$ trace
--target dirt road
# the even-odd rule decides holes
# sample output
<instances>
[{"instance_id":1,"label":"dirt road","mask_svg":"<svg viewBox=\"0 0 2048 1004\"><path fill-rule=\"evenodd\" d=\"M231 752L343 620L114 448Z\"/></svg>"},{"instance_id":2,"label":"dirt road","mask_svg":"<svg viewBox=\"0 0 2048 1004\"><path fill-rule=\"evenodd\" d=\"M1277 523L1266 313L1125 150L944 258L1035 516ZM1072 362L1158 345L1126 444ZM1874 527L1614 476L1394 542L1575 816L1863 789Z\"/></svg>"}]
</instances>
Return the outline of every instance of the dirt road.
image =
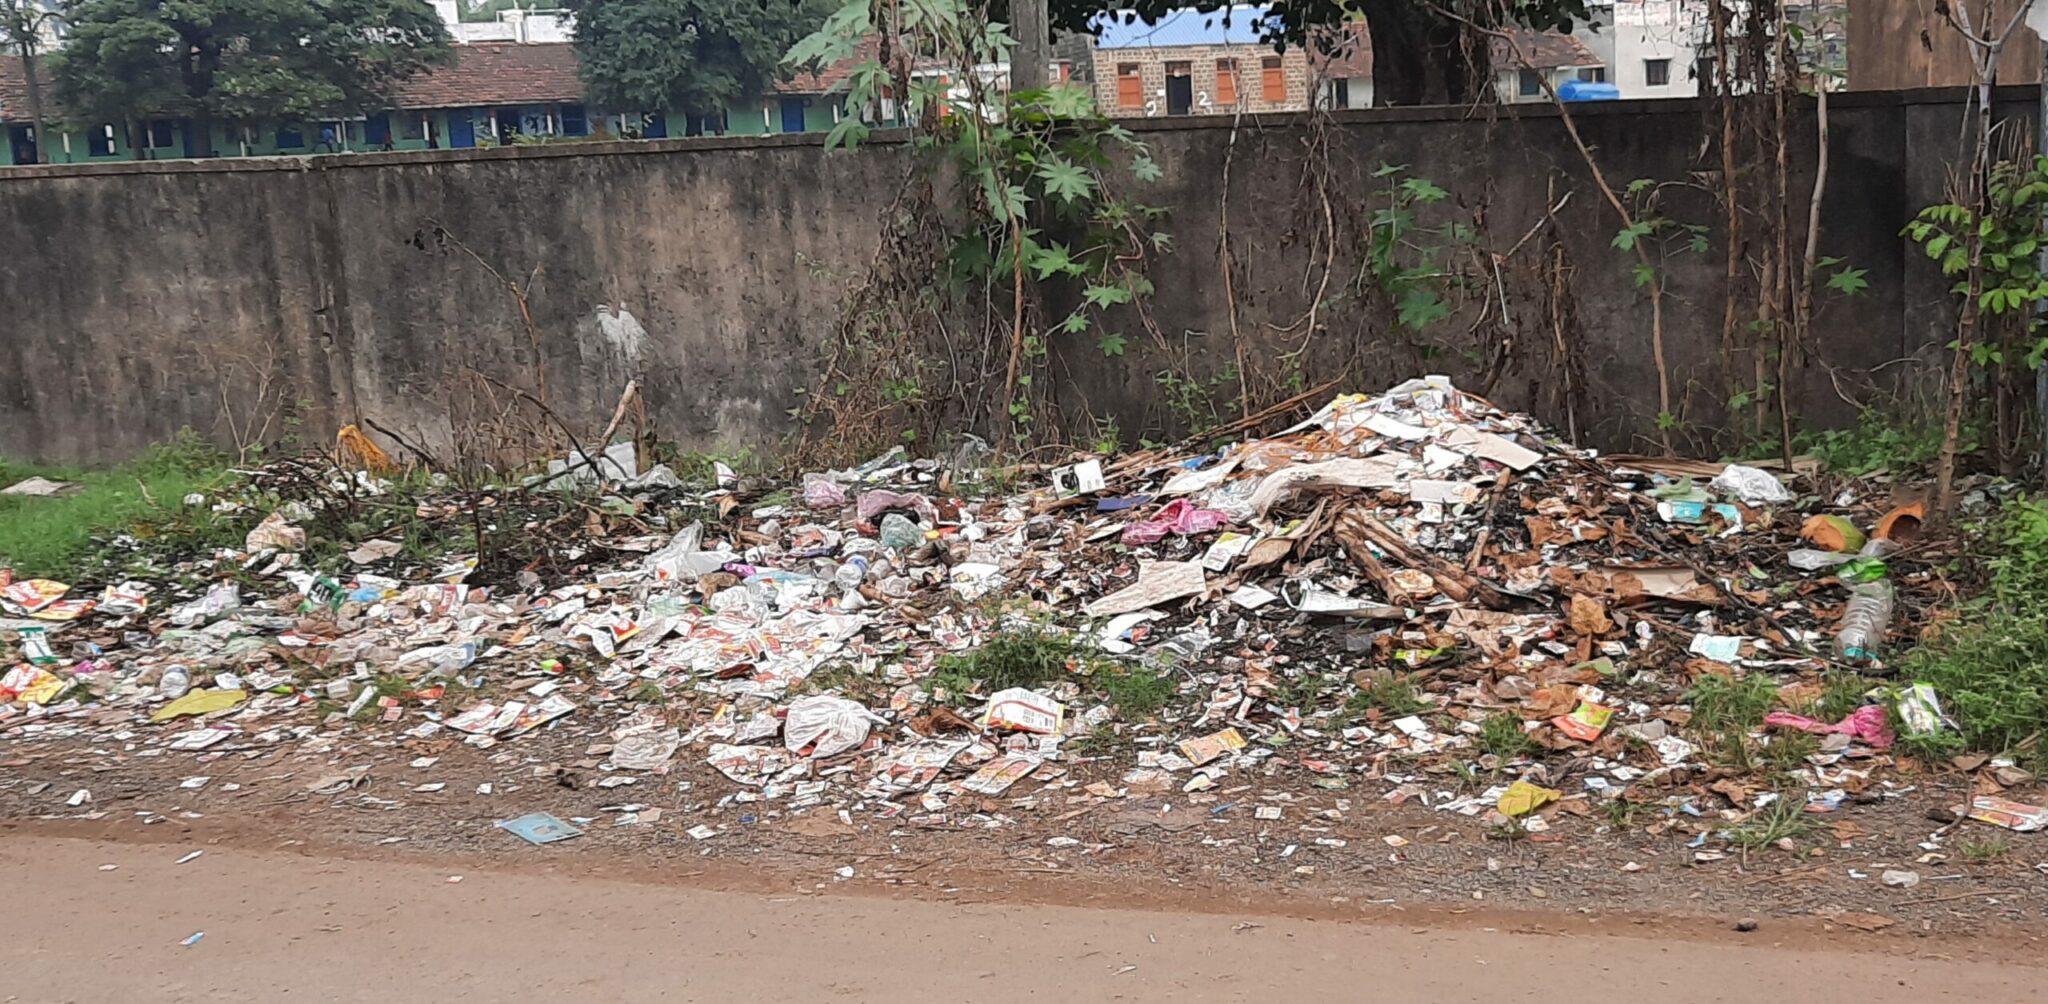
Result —
<instances>
[{"instance_id":1,"label":"dirt road","mask_svg":"<svg viewBox=\"0 0 2048 1004\"><path fill-rule=\"evenodd\" d=\"M0 913L0 988L7 1001L502 1001L563 999L627 1001L1014 1000L1042 992L1062 1001L1268 1001L1294 998L1456 1001L1753 1001L1792 995L1802 1003L2026 999L2048 971L2008 962L1963 961L1907 937L1870 945L1892 955L1860 954L1802 939L1780 946L1769 930L1710 943L1477 928L1458 930L1392 924L1034 906L980 906L832 894L779 896L711 891L533 871L471 871L416 863L329 859L216 847L182 866L175 862L196 846L104 843L16 834L0 844L0 866L9 877L9 907Z\"/></svg>"}]
</instances>

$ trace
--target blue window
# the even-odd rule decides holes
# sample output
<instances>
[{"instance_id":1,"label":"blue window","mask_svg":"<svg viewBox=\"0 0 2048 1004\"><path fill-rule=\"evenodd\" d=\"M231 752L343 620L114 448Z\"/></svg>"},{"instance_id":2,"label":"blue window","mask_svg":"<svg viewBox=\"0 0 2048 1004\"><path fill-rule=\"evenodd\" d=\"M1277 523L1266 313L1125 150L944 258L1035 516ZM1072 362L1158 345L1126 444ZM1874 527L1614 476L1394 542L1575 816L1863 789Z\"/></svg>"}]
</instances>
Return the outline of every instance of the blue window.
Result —
<instances>
[{"instance_id":1,"label":"blue window","mask_svg":"<svg viewBox=\"0 0 2048 1004\"><path fill-rule=\"evenodd\" d=\"M296 126L280 126L276 133L276 145L279 149L286 150L304 148L305 142L300 127Z\"/></svg>"},{"instance_id":2,"label":"blue window","mask_svg":"<svg viewBox=\"0 0 2048 1004\"><path fill-rule=\"evenodd\" d=\"M174 146L174 123L168 120L154 120L147 123L149 146L155 149L168 149Z\"/></svg>"},{"instance_id":3,"label":"blue window","mask_svg":"<svg viewBox=\"0 0 2048 1004\"><path fill-rule=\"evenodd\" d=\"M90 129L87 135L89 156L112 156L115 151L115 127L111 124L103 124Z\"/></svg>"},{"instance_id":4,"label":"blue window","mask_svg":"<svg viewBox=\"0 0 2048 1004\"><path fill-rule=\"evenodd\" d=\"M586 109L581 105L566 105L561 107L560 118L562 134L566 136L584 136L589 134L589 126Z\"/></svg>"},{"instance_id":5,"label":"blue window","mask_svg":"<svg viewBox=\"0 0 2048 1004\"><path fill-rule=\"evenodd\" d=\"M667 138L665 114L658 113L644 114L642 118L643 124L642 137L648 139Z\"/></svg>"},{"instance_id":6,"label":"blue window","mask_svg":"<svg viewBox=\"0 0 2048 1004\"><path fill-rule=\"evenodd\" d=\"M382 148L390 142L391 132L390 117L388 113L378 113L367 118L364 127L366 139L369 145Z\"/></svg>"}]
</instances>

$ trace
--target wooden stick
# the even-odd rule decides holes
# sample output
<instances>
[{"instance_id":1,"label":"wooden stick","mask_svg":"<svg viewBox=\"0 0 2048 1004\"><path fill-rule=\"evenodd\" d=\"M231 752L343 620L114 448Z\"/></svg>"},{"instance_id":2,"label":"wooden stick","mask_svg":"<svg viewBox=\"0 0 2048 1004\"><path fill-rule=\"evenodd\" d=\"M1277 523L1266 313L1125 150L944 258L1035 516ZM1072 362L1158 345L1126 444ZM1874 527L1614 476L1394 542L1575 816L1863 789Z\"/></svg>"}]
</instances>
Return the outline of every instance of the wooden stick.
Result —
<instances>
[{"instance_id":1,"label":"wooden stick","mask_svg":"<svg viewBox=\"0 0 2048 1004\"><path fill-rule=\"evenodd\" d=\"M1348 512L1345 517L1339 519L1334 532L1337 539L1354 565L1381 590L1388 604L1403 607L1411 607L1416 605L1412 598L1402 589L1385 566L1371 551L1367 543L1365 533Z\"/></svg>"}]
</instances>

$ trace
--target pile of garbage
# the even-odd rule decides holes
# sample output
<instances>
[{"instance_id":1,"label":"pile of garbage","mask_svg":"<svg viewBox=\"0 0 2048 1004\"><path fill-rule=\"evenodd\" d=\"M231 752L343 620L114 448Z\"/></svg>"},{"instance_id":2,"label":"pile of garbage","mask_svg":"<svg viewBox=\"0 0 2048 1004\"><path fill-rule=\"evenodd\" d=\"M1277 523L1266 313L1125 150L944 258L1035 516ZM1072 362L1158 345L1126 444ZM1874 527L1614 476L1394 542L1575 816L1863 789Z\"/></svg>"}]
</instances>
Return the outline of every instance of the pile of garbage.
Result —
<instances>
[{"instance_id":1,"label":"pile of garbage","mask_svg":"<svg viewBox=\"0 0 2048 1004\"><path fill-rule=\"evenodd\" d=\"M426 488L416 512L455 533L514 536L550 555L514 566L479 553L422 562L387 535L313 562L303 525L350 493L395 491L392 481L329 465L312 478L251 476L247 492L186 502L219 510L278 503L285 482L323 485L267 511L239 547L190 556L159 575L82 587L46 580L7 581L0 596L13 664L0 682L0 742L119 735L171 751L299 745L334 751L336 737L367 732L493 747L544 729L592 739L606 771L665 774L694 759L730 781L720 804L985 825L1000 818L989 799L1030 778L1106 801L1212 789L1230 775L1296 775L1324 788L1374 784L1386 798L1543 829L1547 819L1616 799L1689 801L1731 770L1694 730L1687 696L1704 679L1766 679L1793 708L1833 670L1869 669L1936 584L1899 557L1918 521L1852 489L1826 499L1795 494L1784 475L1741 465L1603 457L1559 441L1537 424L1430 376L1372 395L1344 395L1293 427L1194 455L1157 450L1042 469L977 470L985 458L911 459L902 450L772 491L719 468L715 483L689 487L664 468L640 476L630 449L490 491ZM1816 811L1887 794L1893 705L1912 730L1944 729L1938 695L1912 687L1829 722L1780 711L1755 742L1806 732L1822 737L1795 765ZM1767 806L1770 793L1734 785L1724 795L1736 813Z\"/></svg>"}]
</instances>

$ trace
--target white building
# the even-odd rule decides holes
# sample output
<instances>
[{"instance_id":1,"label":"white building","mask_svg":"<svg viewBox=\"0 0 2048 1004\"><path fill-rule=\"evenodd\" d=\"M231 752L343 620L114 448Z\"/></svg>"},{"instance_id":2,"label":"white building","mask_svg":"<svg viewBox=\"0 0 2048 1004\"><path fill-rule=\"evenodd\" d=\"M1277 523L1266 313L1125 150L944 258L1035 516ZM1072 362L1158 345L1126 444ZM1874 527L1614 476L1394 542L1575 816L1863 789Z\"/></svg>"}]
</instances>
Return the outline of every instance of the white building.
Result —
<instances>
[{"instance_id":1,"label":"white building","mask_svg":"<svg viewBox=\"0 0 2048 1004\"><path fill-rule=\"evenodd\" d=\"M1692 97L1701 93L1701 77L1713 75L1713 46L1709 4L1704 0L1590 0L1593 22L1572 32L1609 67L1608 80L1616 85L1622 99ZM1740 3L1730 3L1730 18L1738 24L1744 15Z\"/></svg>"},{"instance_id":2,"label":"white building","mask_svg":"<svg viewBox=\"0 0 2048 1004\"><path fill-rule=\"evenodd\" d=\"M565 9L546 9L514 8L495 11L491 21L463 21L460 0L431 0L433 6L456 43L465 44L481 42L560 43L573 41L573 15Z\"/></svg>"}]
</instances>

